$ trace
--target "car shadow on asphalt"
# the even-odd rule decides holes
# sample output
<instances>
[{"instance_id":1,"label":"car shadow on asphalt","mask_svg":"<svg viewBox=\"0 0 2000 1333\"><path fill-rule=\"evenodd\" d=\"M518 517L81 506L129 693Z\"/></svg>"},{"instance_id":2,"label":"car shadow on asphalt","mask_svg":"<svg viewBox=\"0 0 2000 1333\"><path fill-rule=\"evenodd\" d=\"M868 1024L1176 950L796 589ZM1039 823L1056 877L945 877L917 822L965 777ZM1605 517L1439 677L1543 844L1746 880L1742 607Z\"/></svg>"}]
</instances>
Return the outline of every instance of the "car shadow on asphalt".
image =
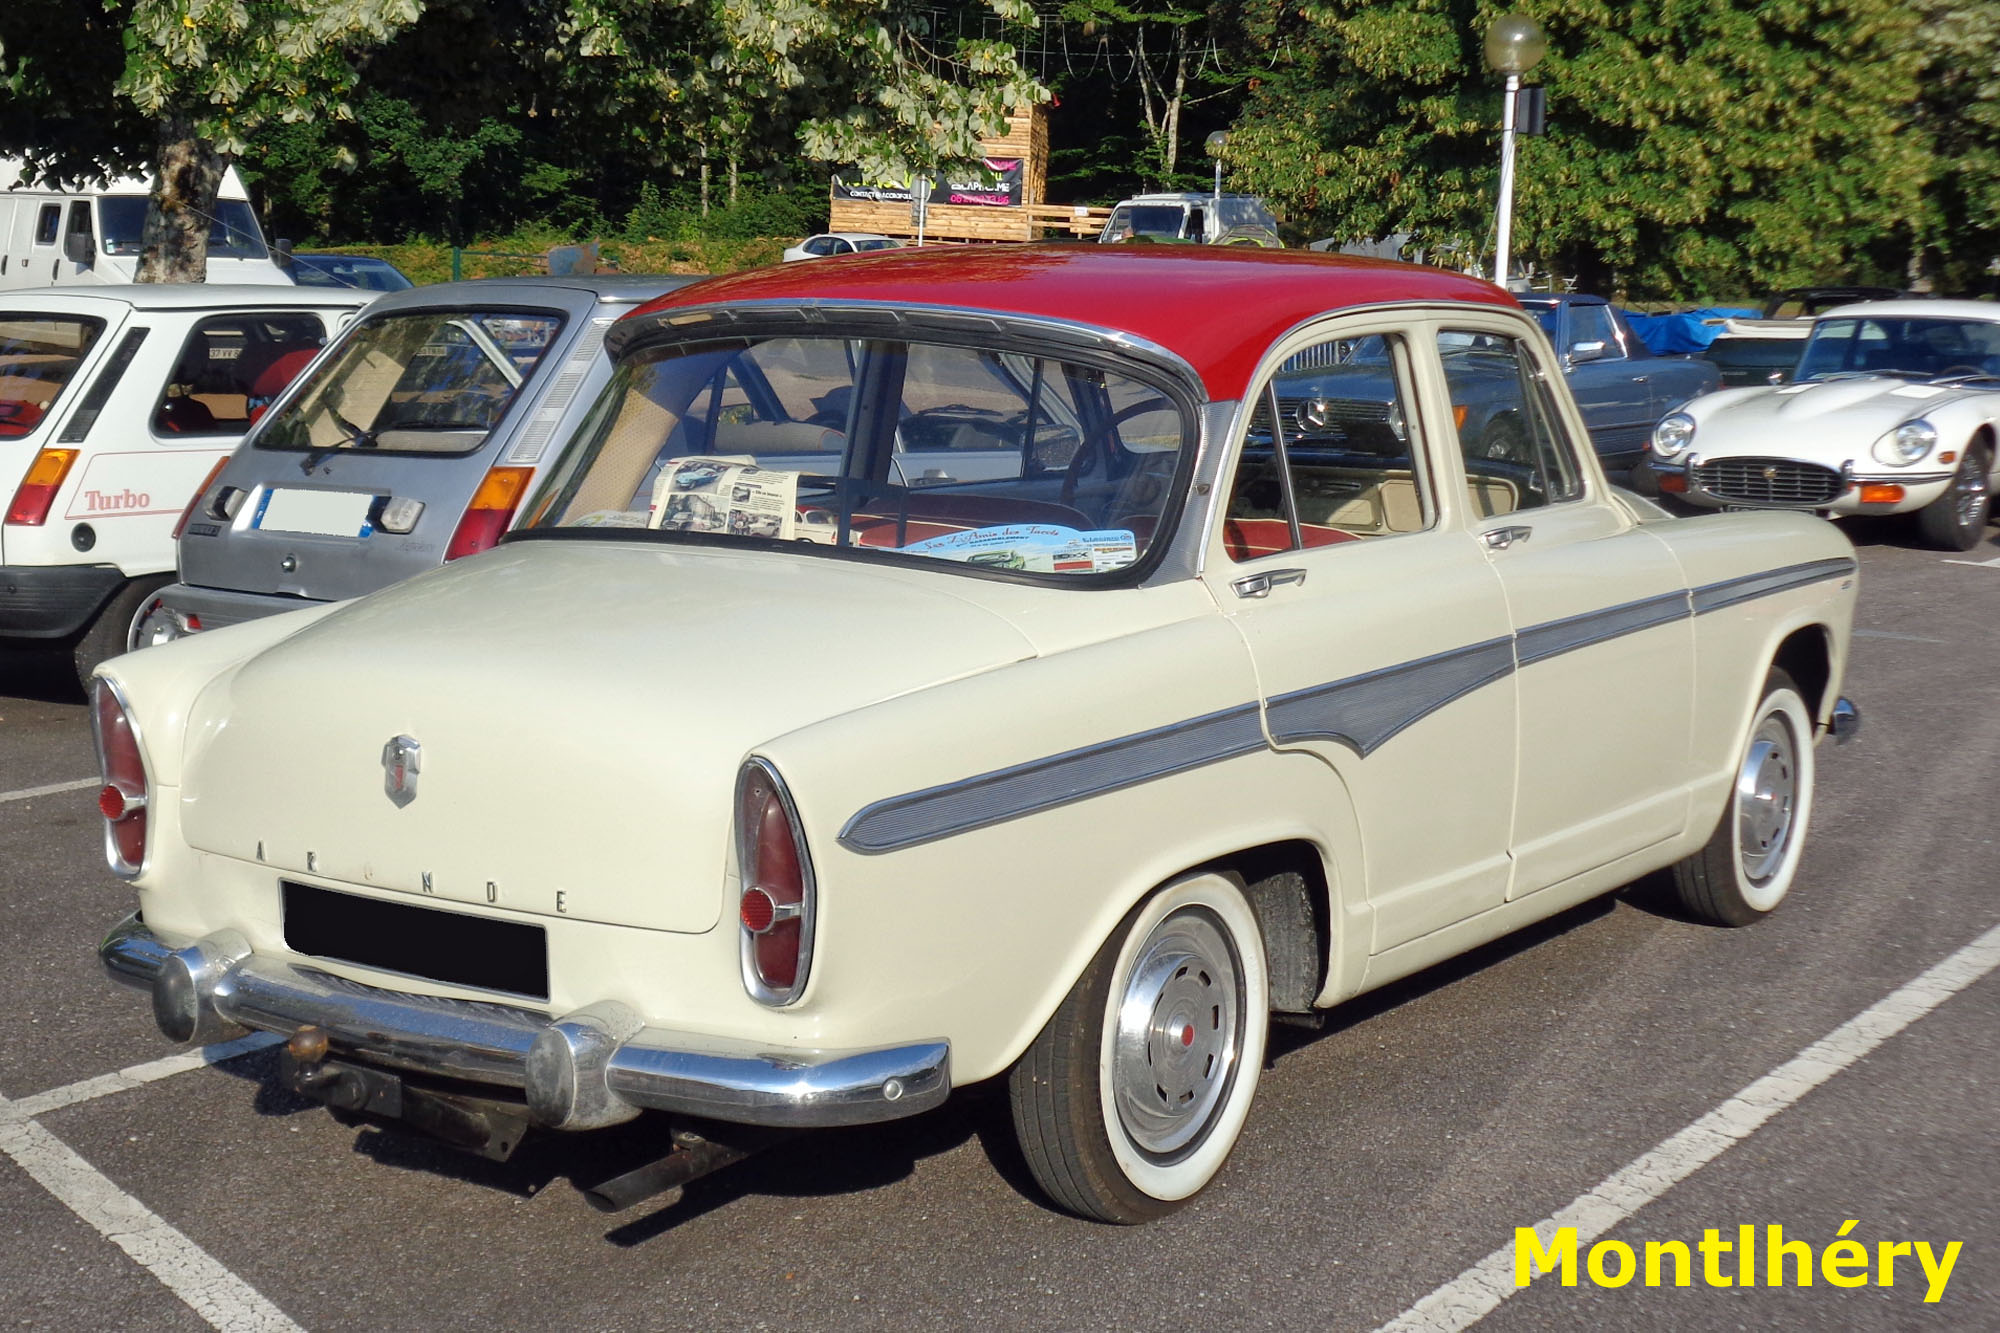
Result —
<instances>
[{"instance_id":1,"label":"car shadow on asphalt","mask_svg":"<svg viewBox=\"0 0 2000 1333\"><path fill-rule=\"evenodd\" d=\"M76 678L73 660L68 649L11 649L0 649L0 695L32 701L63 704L79 704L84 702L84 694Z\"/></svg>"}]
</instances>

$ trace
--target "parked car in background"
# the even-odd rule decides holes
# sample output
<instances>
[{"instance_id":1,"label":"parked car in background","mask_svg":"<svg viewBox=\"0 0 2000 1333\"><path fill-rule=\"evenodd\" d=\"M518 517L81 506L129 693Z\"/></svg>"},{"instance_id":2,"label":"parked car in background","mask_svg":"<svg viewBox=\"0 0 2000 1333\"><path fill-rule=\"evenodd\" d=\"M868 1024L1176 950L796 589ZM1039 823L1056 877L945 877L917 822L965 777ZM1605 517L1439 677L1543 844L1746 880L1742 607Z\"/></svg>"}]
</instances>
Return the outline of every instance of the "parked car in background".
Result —
<instances>
[{"instance_id":1,"label":"parked car in background","mask_svg":"<svg viewBox=\"0 0 2000 1333\"><path fill-rule=\"evenodd\" d=\"M408 290L415 284L392 264L378 257L307 252L279 251L286 271L294 282L301 286L342 287L387 292Z\"/></svg>"},{"instance_id":2,"label":"parked car in background","mask_svg":"<svg viewBox=\"0 0 2000 1333\"><path fill-rule=\"evenodd\" d=\"M0 293L0 496L11 497L0 531L0 643L72 646L80 677L123 647L131 616L174 570L173 526L205 474L230 452L335 332L373 297L373 293L209 284L61 288Z\"/></svg>"},{"instance_id":3,"label":"parked car in background","mask_svg":"<svg viewBox=\"0 0 2000 1333\"><path fill-rule=\"evenodd\" d=\"M1811 319L1752 319L1731 317L1723 320L1720 331L1701 355L1717 367L1723 388L1784 383L1791 378L1812 327Z\"/></svg>"},{"instance_id":4,"label":"parked car in background","mask_svg":"<svg viewBox=\"0 0 2000 1333\"><path fill-rule=\"evenodd\" d=\"M1906 297L1905 293L1889 286L1818 286L1787 289L1776 294L1765 303L1760 316L1763 320L1793 319L1808 320L1819 314L1839 306Z\"/></svg>"},{"instance_id":5,"label":"parked car in background","mask_svg":"<svg viewBox=\"0 0 2000 1333\"><path fill-rule=\"evenodd\" d=\"M1870 303L1831 309L1815 319L1797 366L1796 382L1776 387L1730 389L1698 399L1659 422L1649 461L1661 492L1694 506L1713 509L1794 509L1834 517L1858 514L1913 514L1922 538L1942 549L1968 550L1982 539L1991 515L2000 406L2000 306L1977 302L1919 300Z\"/></svg>"},{"instance_id":6,"label":"parked car in background","mask_svg":"<svg viewBox=\"0 0 2000 1333\"><path fill-rule=\"evenodd\" d=\"M1278 249L1278 220L1261 198L1253 195L1173 192L1138 195L1117 203L1098 238L1103 244L1136 240L1183 241L1206 244L1239 244Z\"/></svg>"},{"instance_id":7,"label":"parked car in background","mask_svg":"<svg viewBox=\"0 0 2000 1333\"><path fill-rule=\"evenodd\" d=\"M0 158L0 290L55 285L130 284L135 278L151 181L137 177L118 177L103 183L27 184L21 159ZM221 179L208 237L207 276L215 284L288 284L289 278L273 261L240 177L232 166Z\"/></svg>"},{"instance_id":8,"label":"parked car in background","mask_svg":"<svg viewBox=\"0 0 2000 1333\"><path fill-rule=\"evenodd\" d=\"M1565 377L1582 413L1595 447L1609 471L1620 477L1643 460L1654 423L1686 401L1720 387L1720 370L1699 358L1653 355L1631 331L1619 311L1599 296L1534 294L1522 297L1522 306L1536 317L1556 350Z\"/></svg>"},{"instance_id":9,"label":"parked car in background","mask_svg":"<svg viewBox=\"0 0 2000 1333\"><path fill-rule=\"evenodd\" d=\"M652 1111L662 1159L594 1190L611 1207L675 1186L788 1130L896 1119L937 1106L954 1087L1004 1077L1024 1160L1050 1198L1085 1217L1136 1223L1179 1207L1218 1173L1252 1110L1272 1011L1306 1016L1670 865L1683 908L1712 923L1756 921L1793 892L1814 804L1814 740L1857 717L1839 696L1854 602L1852 547L1810 516L1678 520L1607 485L1544 337L1498 287L1440 271L1283 251L1065 245L913 251L849 265L776 266L669 293L611 331L612 379L502 547L350 603L198 637L106 663L95 691L108 859L139 899L99 951L114 976L145 987L169 1037L207 1042L243 1026L285 1034L287 1084L333 1104L438 1127L462 1145L503 1158L531 1125L585 1131ZM1306 440L1258 413L1292 360L1381 344L1395 408L1362 440ZM1465 340L1512 361L1525 461L1487 459L1442 411ZM972 407L1005 467L956 483L898 479L897 437L928 420L955 439ZM1635 681L1673 708L1634 707Z\"/></svg>"},{"instance_id":10,"label":"parked car in background","mask_svg":"<svg viewBox=\"0 0 2000 1333\"><path fill-rule=\"evenodd\" d=\"M901 248L902 242L882 234L853 232L838 232L813 235L784 250L782 257L785 262L858 253L868 253Z\"/></svg>"},{"instance_id":11,"label":"parked car in background","mask_svg":"<svg viewBox=\"0 0 2000 1333\"><path fill-rule=\"evenodd\" d=\"M196 632L332 600L351 598L493 545L512 521L540 469L582 415L609 373L602 342L613 321L645 301L698 278L595 276L493 279L430 285L382 297L234 456L217 462L189 505L179 536L179 581L158 590L127 618L131 648L148 647Z\"/></svg>"}]
</instances>

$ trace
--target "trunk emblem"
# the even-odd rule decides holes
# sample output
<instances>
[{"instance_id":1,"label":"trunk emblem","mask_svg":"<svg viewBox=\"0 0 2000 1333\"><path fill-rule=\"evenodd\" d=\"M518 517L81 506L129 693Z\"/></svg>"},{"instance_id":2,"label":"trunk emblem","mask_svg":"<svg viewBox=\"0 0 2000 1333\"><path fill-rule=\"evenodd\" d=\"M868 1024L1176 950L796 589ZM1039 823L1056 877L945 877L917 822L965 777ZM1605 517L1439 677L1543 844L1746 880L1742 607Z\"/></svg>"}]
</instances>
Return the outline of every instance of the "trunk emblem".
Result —
<instances>
[{"instance_id":1,"label":"trunk emblem","mask_svg":"<svg viewBox=\"0 0 2000 1333\"><path fill-rule=\"evenodd\" d=\"M408 735L398 735L385 744L382 754L382 762L385 772L385 792L393 804L399 808L405 807L416 798L421 749L420 743Z\"/></svg>"}]
</instances>

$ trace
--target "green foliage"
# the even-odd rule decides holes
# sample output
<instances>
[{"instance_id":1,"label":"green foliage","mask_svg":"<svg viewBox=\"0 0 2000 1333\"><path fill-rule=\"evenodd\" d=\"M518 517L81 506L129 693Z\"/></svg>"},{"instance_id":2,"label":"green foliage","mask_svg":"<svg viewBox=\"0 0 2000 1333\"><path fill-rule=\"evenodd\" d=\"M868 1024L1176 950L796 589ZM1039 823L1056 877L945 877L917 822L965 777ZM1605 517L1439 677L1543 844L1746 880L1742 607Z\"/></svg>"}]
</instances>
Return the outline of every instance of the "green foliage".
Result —
<instances>
[{"instance_id":1,"label":"green foliage","mask_svg":"<svg viewBox=\"0 0 2000 1333\"><path fill-rule=\"evenodd\" d=\"M1525 7L1549 33L1550 57L1531 77L1549 88L1550 135L1521 143L1516 228L1528 256L1604 278L1613 270L1629 288L1694 296L1743 282L1768 287L1850 273L1883 236L1908 235L1930 167L1927 136L1907 132L1918 88L1912 12L1891 0L1711 0L1543 0ZM1402 231L1487 254L1497 173L1498 78L1482 68L1478 40L1500 6L1469 0L1316 0L1303 6L1256 0L1249 23L1273 70L1255 89L1228 152L1243 179L1343 239Z\"/></svg>"},{"instance_id":2,"label":"green foliage","mask_svg":"<svg viewBox=\"0 0 2000 1333\"><path fill-rule=\"evenodd\" d=\"M381 43L419 16L421 0L142 0L127 0L126 63L117 91L150 117L185 115L195 135L226 156L243 153L251 133L267 122L293 122L324 116L343 119L351 115L344 99L357 78L349 57L354 50Z\"/></svg>"}]
</instances>

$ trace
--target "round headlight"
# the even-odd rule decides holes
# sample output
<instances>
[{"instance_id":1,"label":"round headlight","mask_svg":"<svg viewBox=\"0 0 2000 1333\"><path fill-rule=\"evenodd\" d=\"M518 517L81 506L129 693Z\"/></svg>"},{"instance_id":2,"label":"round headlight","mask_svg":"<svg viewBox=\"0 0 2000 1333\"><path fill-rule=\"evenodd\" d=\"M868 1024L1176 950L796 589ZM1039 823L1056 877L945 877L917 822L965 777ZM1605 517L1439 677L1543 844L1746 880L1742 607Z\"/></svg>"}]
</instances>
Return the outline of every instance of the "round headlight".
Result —
<instances>
[{"instance_id":1,"label":"round headlight","mask_svg":"<svg viewBox=\"0 0 2000 1333\"><path fill-rule=\"evenodd\" d=\"M1695 433L1697 423L1690 415L1676 412L1664 417L1654 428L1652 443L1653 450L1664 458L1671 458L1680 454L1687 448Z\"/></svg>"},{"instance_id":2,"label":"round headlight","mask_svg":"<svg viewBox=\"0 0 2000 1333\"><path fill-rule=\"evenodd\" d=\"M1931 451L1938 441L1938 431L1928 422L1919 418L1904 423L1880 439L1874 447L1873 453L1877 460L1891 466L1906 466L1919 460Z\"/></svg>"}]
</instances>

